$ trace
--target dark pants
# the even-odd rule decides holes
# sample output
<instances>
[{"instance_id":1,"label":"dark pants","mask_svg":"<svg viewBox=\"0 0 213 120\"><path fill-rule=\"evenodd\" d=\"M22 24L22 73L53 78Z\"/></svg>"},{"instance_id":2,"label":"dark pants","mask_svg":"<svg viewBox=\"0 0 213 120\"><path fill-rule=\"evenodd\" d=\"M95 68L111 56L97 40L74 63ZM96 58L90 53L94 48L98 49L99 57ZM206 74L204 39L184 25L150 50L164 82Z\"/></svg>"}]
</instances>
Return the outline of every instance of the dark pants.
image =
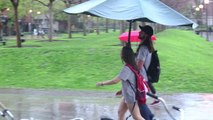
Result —
<instances>
[{"instance_id":1,"label":"dark pants","mask_svg":"<svg viewBox=\"0 0 213 120\"><path fill-rule=\"evenodd\" d=\"M156 91L153 85L154 84L148 81L147 82L152 94L156 94Z\"/></svg>"},{"instance_id":2,"label":"dark pants","mask_svg":"<svg viewBox=\"0 0 213 120\"><path fill-rule=\"evenodd\" d=\"M140 111L140 112L142 116L145 120L152 120L154 116L148 107L147 104L141 104L143 105L139 105Z\"/></svg>"}]
</instances>

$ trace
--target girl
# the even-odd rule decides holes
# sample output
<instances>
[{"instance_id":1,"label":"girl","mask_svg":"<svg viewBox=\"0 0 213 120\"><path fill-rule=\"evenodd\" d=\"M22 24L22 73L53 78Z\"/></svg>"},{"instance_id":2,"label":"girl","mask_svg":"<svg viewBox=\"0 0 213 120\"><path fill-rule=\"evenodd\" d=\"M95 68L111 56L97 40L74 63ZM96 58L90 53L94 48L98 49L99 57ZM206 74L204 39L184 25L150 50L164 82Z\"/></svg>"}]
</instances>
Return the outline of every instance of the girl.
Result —
<instances>
[{"instance_id":1,"label":"girl","mask_svg":"<svg viewBox=\"0 0 213 120\"><path fill-rule=\"evenodd\" d=\"M96 85L99 86L110 85L115 84L121 81L122 81L122 94L123 96L120 103L118 111L118 116L119 120L124 120L125 114L128 109L130 113L131 113L133 118L136 120L143 120L145 119L141 116L138 104L134 104L136 101L135 93L132 89L130 85L127 81L127 80L131 83L133 88L135 89L135 76L131 69L125 65L124 66L119 74L114 79L102 82L97 83ZM131 47L126 46L122 48L121 55L121 60L126 64L128 64L132 66L135 70L139 70L136 64L135 60L135 56L133 51Z\"/></svg>"}]
</instances>

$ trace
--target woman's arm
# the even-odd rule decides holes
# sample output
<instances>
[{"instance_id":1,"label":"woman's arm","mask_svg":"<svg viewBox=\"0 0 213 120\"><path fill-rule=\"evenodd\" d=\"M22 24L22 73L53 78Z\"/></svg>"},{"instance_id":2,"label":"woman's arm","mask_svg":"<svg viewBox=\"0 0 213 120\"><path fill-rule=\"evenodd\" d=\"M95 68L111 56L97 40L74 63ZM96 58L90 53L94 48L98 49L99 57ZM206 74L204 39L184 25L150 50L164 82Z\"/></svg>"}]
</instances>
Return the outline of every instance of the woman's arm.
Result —
<instances>
[{"instance_id":1,"label":"woman's arm","mask_svg":"<svg viewBox=\"0 0 213 120\"><path fill-rule=\"evenodd\" d=\"M111 80L100 82L97 83L96 86L102 86L107 85L118 84L116 83L120 82L121 79L117 76Z\"/></svg>"}]
</instances>

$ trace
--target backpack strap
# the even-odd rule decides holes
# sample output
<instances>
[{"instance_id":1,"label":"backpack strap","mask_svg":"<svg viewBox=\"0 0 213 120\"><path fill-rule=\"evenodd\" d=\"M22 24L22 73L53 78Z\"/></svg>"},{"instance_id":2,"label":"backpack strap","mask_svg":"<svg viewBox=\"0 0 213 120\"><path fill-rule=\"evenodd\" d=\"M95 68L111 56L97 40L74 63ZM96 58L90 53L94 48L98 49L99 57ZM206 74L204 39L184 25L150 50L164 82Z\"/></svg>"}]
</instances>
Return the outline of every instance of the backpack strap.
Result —
<instances>
[{"instance_id":1,"label":"backpack strap","mask_svg":"<svg viewBox=\"0 0 213 120\"><path fill-rule=\"evenodd\" d=\"M137 79L136 75L138 74L142 76L142 77L144 77L140 74L140 72L135 70L131 65L127 64L125 65L130 68L133 72L135 74L135 78L136 82L135 81L136 85L136 90L138 88L137 83ZM149 91L150 91L149 84L148 86L147 82L144 82L143 80L143 82L148 90ZM144 67L145 69L145 66ZM143 78L143 79L144 79L145 78Z\"/></svg>"},{"instance_id":2,"label":"backpack strap","mask_svg":"<svg viewBox=\"0 0 213 120\"><path fill-rule=\"evenodd\" d=\"M138 78L139 77L141 76L143 78L143 77L140 73L140 72L134 69L131 65L127 64L126 63L127 68L128 66L130 70L134 73L135 77L135 81L136 89L134 89L132 84L131 84L129 80L127 80L127 82L130 86L133 91L134 91L135 95L136 96L138 88L137 84ZM133 112L136 102L135 100L133 107L131 111L131 113L127 118L126 116L126 120L130 117L131 117L131 115ZM145 85L149 92L149 88L146 82L142 79L142 81ZM138 76L139 74L140 76ZM144 88L144 85L143 86Z\"/></svg>"},{"instance_id":3,"label":"backpack strap","mask_svg":"<svg viewBox=\"0 0 213 120\"><path fill-rule=\"evenodd\" d=\"M149 52L146 56L146 60L144 62L143 66L146 72L147 72L148 69L151 63L152 56L152 51L151 53ZM146 65L147 63L148 65L147 61L148 63L148 57L150 57L149 60L150 58L149 64L147 68ZM149 55L150 53L151 55Z\"/></svg>"},{"instance_id":4,"label":"backpack strap","mask_svg":"<svg viewBox=\"0 0 213 120\"><path fill-rule=\"evenodd\" d=\"M130 68L133 72L135 74L140 74L140 72L134 69L131 65L127 64L125 65Z\"/></svg>"},{"instance_id":5,"label":"backpack strap","mask_svg":"<svg viewBox=\"0 0 213 120\"><path fill-rule=\"evenodd\" d=\"M127 80L127 84L128 82L130 86L135 93L136 93L136 92L129 80Z\"/></svg>"}]
</instances>

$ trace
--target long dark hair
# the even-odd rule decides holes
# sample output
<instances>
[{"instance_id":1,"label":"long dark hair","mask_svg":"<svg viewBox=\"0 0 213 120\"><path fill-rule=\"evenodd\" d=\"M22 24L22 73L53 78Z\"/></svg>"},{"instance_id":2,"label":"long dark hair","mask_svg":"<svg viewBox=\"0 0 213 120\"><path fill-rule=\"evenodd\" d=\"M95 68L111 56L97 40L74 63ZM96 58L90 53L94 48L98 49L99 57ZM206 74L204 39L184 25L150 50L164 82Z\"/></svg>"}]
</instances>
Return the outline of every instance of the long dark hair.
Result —
<instances>
[{"instance_id":1,"label":"long dark hair","mask_svg":"<svg viewBox=\"0 0 213 120\"><path fill-rule=\"evenodd\" d=\"M136 54L138 54L139 50L142 45L146 46L148 48L149 52L154 52L154 48L153 43L151 39L151 36L147 36L142 40L141 41L137 49Z\"/></svg>"},{"instance_id":2,"label":"long dark hair","mask_svg":"<svg viewBox=\"0 0 213 120\"><path fill-rule=\"evenodd\" d=\"M139 70L136 64L135 57L135 55L131 47L127 46L125 46L122 48L121 55L122 61L126 63L127 64L131 65L134 69L138 71Z\"/></svg>"}]
</instances>

